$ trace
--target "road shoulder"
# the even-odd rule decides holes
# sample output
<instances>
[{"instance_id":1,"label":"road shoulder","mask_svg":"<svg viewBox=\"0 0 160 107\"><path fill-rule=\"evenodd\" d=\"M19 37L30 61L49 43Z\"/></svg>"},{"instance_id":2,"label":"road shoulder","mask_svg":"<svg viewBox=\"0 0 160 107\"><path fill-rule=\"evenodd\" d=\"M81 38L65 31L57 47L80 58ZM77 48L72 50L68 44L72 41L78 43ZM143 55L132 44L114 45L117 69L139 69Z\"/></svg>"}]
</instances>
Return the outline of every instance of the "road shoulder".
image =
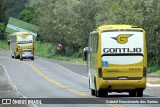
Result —
<instances>
[{"instance_id":1,"label":"road shoulder","mask_svg":"<svg viewBox=\"0 0 160 107\"><path fill-rule=\"evenodd\" d=\"M14 85L10 79L10 78L7 72L5 67L2 65L0 65L0 98L6 98L4 99L8 98L6 99L11 98L23 98L23 97L18 91L15 87ZM2 107L34 107L34 105L16 105L18 104L13 105L9 105L5 104L4 106L2 103Z\"/></svg>"}]
</instances>

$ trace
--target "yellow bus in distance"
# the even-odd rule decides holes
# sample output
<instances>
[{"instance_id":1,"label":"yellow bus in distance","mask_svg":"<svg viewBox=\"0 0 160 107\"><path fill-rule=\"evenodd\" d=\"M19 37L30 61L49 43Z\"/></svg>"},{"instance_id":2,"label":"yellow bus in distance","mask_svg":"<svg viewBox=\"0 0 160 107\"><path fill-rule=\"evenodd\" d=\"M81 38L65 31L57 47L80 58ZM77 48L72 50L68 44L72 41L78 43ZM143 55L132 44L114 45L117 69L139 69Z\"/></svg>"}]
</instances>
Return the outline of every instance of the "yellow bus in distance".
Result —
<instances>
[{"instance_id":1,"label":"yellow bus in distance","mask_svg":"<svg viewBox=\"0 0 160 107\"><path fill-rule=\"evenodd\" d=\"M88 74L89 80L89 88L91 89L91 93L92 95L96 95L97 97L106 96L109 94L107 93L116 92L128 92L130 97L141 97L143 96L143 92L146 87L146 77L147 57L146 38L145 31L141 28L139 28L135 26L129 25L104 25L106 26L101 26L99 27L95 30L91 32L89 36L89 40L87 50L88 50L87 59Z\"/></svg>"},{"instance_id":2,"label":"yellow bus in distance","mask_svg":"<svg viewBox=\"0 0 160 107\"><path fill-rule=\"evenodd\" d=\"M19 57L22 50L25 49L31 49L34 54L34 37L33 33L27 32L16 32L10 35L10 39L8 43L9 46L10 44L11 57L13 58L17 58Z\"/></svg>"}]
</instances>

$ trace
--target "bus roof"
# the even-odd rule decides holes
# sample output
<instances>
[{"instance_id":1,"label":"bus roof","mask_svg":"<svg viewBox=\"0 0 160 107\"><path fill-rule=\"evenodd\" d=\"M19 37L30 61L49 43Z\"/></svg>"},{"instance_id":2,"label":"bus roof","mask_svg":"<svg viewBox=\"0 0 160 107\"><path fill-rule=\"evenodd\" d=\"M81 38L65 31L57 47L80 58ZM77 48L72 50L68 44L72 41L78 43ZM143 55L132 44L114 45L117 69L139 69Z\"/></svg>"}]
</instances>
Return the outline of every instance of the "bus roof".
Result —
<instances>
[{"instance_id":1,"label":"bus roof","mask_svg":"<svg viewBox=\"0 0 160 107\"><path fill-rule=\"evenodd\" d=\"M143 30L143 29L136 26L130 25L104 25L99 27L98 26L97 30L107 30L120 29L132 29L139 30Z\"/></svg>"}]
</instances>

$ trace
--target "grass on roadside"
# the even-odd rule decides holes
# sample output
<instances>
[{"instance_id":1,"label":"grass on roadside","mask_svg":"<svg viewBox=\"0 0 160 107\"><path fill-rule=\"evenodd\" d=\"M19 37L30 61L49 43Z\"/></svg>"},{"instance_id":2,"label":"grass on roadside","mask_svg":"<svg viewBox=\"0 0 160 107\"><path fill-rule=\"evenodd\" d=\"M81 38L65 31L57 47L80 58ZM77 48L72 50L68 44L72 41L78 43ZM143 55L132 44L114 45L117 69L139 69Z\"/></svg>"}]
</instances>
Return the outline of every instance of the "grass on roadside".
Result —
<instances>
[{"instance_id":1,"label":"grass on roadside","mask_svg":"<svg viewBox=\"0 0 160 107\"><path fill-rule=\"evenodd\" d=\"M70 57L59 55L54 54L56 53L55 48L56 48L53 44L49 43L43 43L36 41L35 44L35 55L47 58L50 58L63 61L68 61L73 63L86 64L86 61L82 61L84 60L81 58Z\"/></svg>"},{"instance_id":2,"label":"grass on roadside","mask_svg":"<svg viewBox=\"0 0 160 107\"><path fill-rule=\"evenodd\" d=\"M66 57L58 55L52 56L53 59L64 61L68 61L73 63L82 64L86 64L87 62L85 60L84 62L82 58Z\"/></svg>"},{"instance_id":3,"label":"grass on roadside","mask_svg":"<svg viewBox=\"0 0 160 107\"><path fill-rule=\"evenodd\" d=\"M147 69L147 73L153 74L160 75L160 66L155 66L153 67L148 67Z\"/></svg>"},{"instance_id":4,"label":"grass on roadside","mask_svg":"<svg viewBox=\"0 0 160 107\"><path fill-rule=\"evenodd\" d=\"M7 41L0 41L0 49L8 50L9 48Z\"/></svg>"}]
</instances>

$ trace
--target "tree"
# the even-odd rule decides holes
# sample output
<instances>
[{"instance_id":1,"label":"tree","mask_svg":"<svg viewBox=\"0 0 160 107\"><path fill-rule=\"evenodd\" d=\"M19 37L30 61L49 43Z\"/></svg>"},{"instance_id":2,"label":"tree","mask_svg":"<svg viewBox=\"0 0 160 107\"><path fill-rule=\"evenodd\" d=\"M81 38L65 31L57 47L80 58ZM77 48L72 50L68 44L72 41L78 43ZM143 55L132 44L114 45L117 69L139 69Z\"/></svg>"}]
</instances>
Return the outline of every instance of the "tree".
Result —
<instances>
[{"instance_id":1,"label":"tree","mask_svg":"<svg viewBox=\"0 0 160 107\"><path fill-rule=\"evenodd\" d=\"M6 23L5 13L6 9L4 5L5 1L6 0L1 0L0 3L0 40L2 40L6 39L5 26L4 24Z\"/></svg>"},{"instance_id":2,"label":"tree","mask_svg":"<svg viewBox=\"0 0 160 107\"><path fill-rule=\"evenodd\" d=\"M19 19L29 23L32 23L32 19L34 18L34 13L30 10L24 9L21 13L20 11L19 18Z\"/></svg>"},{"instance_id":3,"label":"tree","mask_svg":"<svg viewBox=\"0 0 160 107\"><path fill-rule=\"evenodd\" d=\"M97 1L96 0L88 1L87 2L84 0L80 1L76 0L58 1L54 0L49 0L45 3L42 1L36 2L32 0L30 0L31 6L35 8L37 17L36 19L40 29L40 32L42 40L48 41L50 42L59 43L63 44L63 46L67 47L74 52L76 52L80 50L87 45L87 41L88 37L90 31L96 28L95 17L97 8L99 7L95 6Z\"/></svg>"},{"instance_id":4,"label":"tree","mask_svg":"<svg viewBox=\"0 0 160 107\"><path fill-rule=\"evenodd\" d=\"M34 8L35 14L34 22L39 26L40 30L40 35L41 40L51 42L54 44L61 42L63 46L67 47L74 52L77 52L86 46L89 33L94 29L101 25L112 24L129 24L138 26L144 28L146 32L147 36L147 44L148 50L149 62L153 62L151 60L156 61L157 64L160 64L159 58L160 56L160 29L160 15L160 1L158 0L117 0L62 0L64 1L56 0L45 0L47 1L41 0L36 1L34 0L30 0L30 7Z\"/></svg>"},{"instance_id":5,"label":"tree","mask_svg":"<svg viewBox=\"0 0 160 107\"><path fill-rule=\"evenodd\" d=\"M6 9L4 5L5 1L6 0L0 0L0 22L5 22L6 21L5 18L5 13Z\"/></svg>"},{"instance_id":6,"label":"tree","mask_svg":"<svg viewBox=\"0 0 160 107\"><path fill-rule=\"evenodd\" d=\"M5 27L3 23L0 23L0 40L6 40L7 38L7 33L5 31Z\"/></svg>"}]
</instances>

